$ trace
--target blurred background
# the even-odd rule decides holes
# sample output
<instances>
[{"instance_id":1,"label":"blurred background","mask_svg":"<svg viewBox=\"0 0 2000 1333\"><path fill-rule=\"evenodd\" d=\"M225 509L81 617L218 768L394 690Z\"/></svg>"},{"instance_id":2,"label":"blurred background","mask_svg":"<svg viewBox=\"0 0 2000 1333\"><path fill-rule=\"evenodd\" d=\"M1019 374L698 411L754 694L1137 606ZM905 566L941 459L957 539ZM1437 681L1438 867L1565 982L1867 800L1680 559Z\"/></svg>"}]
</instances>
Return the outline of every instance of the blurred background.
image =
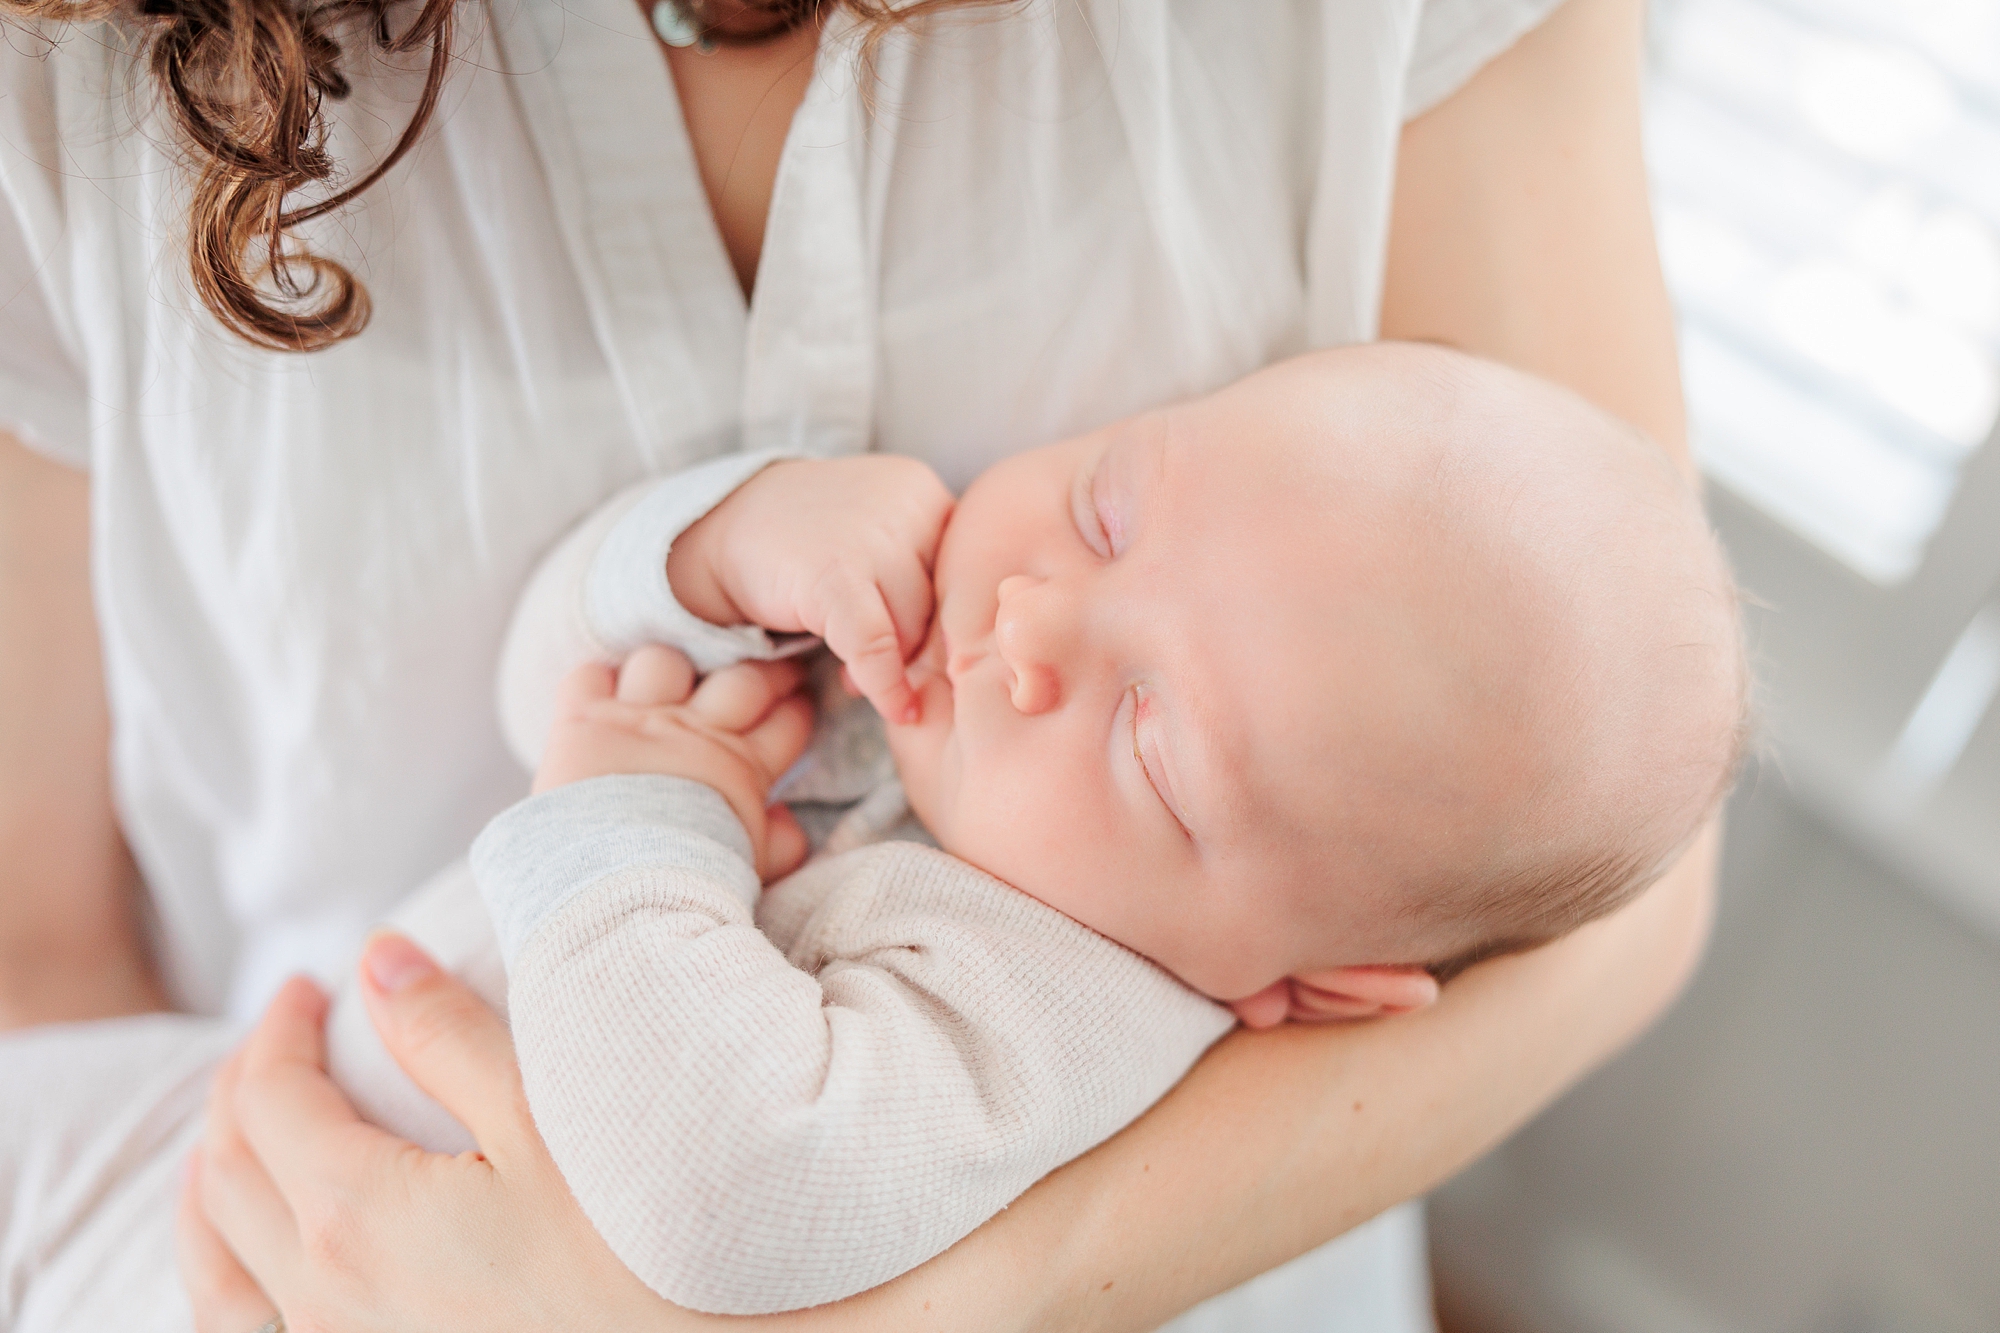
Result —
<instances>
[{"instance_id":1,"label":"blurred background","mask_svg":"<svg viewBox=\"0 0 2000 1333\"><path fill-rule=\"evenodd\" d=\"M2000 0L1654 0L1648 141L1663 254L1677 305L1696 452L1709 479L1710 504L1747 592L1764 743L1729 807L1719 927L1704 969L1680 1007L1640 1045L1433 1198L1431 1211L1439 1309L1448 1333L1943 1333L2000 1331L2000 708L2000 449L1993 442L2000 403Z\"/></svg>"}]
</instances>

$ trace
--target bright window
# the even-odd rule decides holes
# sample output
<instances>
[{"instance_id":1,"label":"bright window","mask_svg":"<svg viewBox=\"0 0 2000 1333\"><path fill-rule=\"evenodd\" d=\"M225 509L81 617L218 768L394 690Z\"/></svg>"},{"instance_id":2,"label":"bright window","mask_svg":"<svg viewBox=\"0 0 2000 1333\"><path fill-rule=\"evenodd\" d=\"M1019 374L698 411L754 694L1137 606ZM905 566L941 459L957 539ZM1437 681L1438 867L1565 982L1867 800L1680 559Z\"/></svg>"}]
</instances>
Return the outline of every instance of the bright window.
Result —
<instances>
[{"instance_id":1,"label":"bright window","mask_svg":"<svg viewBox=\"0 0 2000 1333\"><path fill-rule=\"evenodd\" d=\"M1967 456L1988 438L2000 409L2000 99L2000 4L1993 0L1676 0L1659 10L1647 133L1663 259L1681 315L1684 369L1697 454L1708 475L1873 580L1893 585L1918 567Z\"/></svg>"}]
</instances>

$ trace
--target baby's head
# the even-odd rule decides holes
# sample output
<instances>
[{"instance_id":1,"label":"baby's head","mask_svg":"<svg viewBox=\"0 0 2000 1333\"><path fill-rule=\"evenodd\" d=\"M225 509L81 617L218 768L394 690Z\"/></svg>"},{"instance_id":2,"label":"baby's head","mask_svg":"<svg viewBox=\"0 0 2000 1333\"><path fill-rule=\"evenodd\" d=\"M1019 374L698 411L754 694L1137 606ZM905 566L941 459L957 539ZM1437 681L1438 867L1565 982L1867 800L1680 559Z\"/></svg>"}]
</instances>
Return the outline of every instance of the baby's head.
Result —
<instances>
[{"instance_id":1,"label":"baby's head","mask_svg":"<svg viewBox=\"0 0 2000 1333\"><path fill-rule=\"evenodd\" d=\"M1746 687L1731 581L1690 489L1655 445L1567 392L1491 364L1430 346L1380 345L1313 354L1263 371L1219 392L1006 460L969 486L947 529L936 567L937 613L912 677L922 682L923 721L890 732L912 806L948 850L1152 959L1255 1021L1276 1021L1297 995L1309 1016L1350 1016L1413 1007L1436 993L1433 977L1467 959L1544 942L1622 903L1663 869L1721 795L1733 768Z\"/></svg>"}]
</instances>

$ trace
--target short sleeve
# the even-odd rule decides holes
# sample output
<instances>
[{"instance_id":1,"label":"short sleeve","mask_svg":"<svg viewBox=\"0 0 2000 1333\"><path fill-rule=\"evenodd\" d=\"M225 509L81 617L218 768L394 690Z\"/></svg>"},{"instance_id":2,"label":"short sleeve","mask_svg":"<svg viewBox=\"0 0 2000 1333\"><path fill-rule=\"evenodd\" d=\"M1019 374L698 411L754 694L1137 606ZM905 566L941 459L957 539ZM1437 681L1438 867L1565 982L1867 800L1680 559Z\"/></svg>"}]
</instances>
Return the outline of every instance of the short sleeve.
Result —
<instances>
[{"instance_id":1,"label":"short sleeve","mask_svg":"<svg viewBox=\"0 0 2000 1333\"><path fill-rule=\"evenodd\" d=\"M1403 115L1407 121L1432 108L1463 86L1480 68L1507 49L1550 14L1562 0L1425 0L1420 16L1405 89Z\"/></svg>"},{"instance_id":2,"label":"short sleeve","mask_svg":"<svg viewBox=\"0 0 2000 1333\"><path fill-rule=\"evenodd\" d=\"M75 467L87 466L89 443L88 401L73 324L66 316L62 286L70 271L55 90L55 49L28 29L11 24L0 45L0 426L39 451Z\"/></svg>"}]
</instances>

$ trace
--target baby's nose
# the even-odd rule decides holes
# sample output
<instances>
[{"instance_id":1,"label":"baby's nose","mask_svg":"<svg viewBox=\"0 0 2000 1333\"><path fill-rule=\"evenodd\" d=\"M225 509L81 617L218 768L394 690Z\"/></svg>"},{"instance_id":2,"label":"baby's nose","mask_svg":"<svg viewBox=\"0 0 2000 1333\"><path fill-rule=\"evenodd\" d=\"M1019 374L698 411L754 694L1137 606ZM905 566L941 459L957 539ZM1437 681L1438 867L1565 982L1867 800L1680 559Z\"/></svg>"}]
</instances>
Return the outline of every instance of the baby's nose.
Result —
<instances>
[{"instance_id":1,"label":"baby's nose","mask_svg":"<svg viewBox=\"0 0 2000 1333\"><path fill-rule=\"evenodd\" d=\"M1042 579L1018 575L1003 579L998 587L999 605L995 629L996 649L1012 674L1010 697L1017 710L1030 715L1048 711L1062 702L1063 670L1068 638L1060 599Z\"/></svg>"}]
</instances>

